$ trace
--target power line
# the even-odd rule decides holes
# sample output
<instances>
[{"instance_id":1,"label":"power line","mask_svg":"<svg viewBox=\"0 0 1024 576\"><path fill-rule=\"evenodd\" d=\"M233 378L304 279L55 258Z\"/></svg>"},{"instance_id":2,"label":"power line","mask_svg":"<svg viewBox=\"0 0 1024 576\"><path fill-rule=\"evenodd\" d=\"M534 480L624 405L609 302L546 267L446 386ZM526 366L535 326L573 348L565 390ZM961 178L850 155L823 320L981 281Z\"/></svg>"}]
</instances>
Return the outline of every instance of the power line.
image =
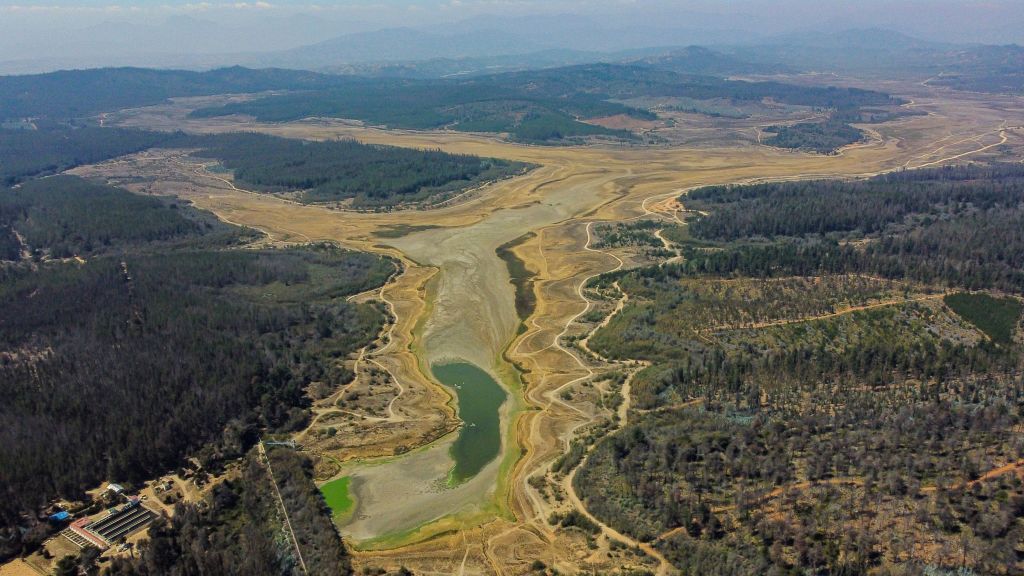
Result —
<instances>
[{"instance_id":1,"label":"power line","mask_svg":"<svg viewBox=\"0 0 1024 576\"><path fill-rule=\"evenodd\" d=\"M296 537L291 525L286 507L277 485L269 458L265 450L262 440L259 444L259 450L265 461L278 502L282 510L285 526L291 537L299 562L304 574L308 575L308 570L306 566Z\"/></svg>"}]
</instances>

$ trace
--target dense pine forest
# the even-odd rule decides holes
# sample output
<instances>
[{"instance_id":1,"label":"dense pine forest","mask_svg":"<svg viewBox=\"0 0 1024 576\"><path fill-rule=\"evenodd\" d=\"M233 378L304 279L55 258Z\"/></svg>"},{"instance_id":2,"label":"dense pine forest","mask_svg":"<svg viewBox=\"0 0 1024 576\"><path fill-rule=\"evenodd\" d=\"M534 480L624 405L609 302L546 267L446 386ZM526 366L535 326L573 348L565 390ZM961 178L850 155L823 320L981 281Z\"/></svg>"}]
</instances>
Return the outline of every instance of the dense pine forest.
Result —
<instances>
[{"instance_id":1,"label":"dense pine forest","mask_svg":"<svg viewBox=\"0 0 1024 576\"><path fill-rule=\"evenodd\" d=\"M45 125L36 129L0 129L0 184L4 186L11 186L29 178L55 173L84 164L93 163L155 147L188 146L189 138L180 133L161 133L147 131L92 127L74 127Z\"/></svg>"},{"instance_id":2,"label":"dense pine forest","mask_svg":"<svg viewBox=\"0 0 1024 576\"><path fill-rule=\"evenodd\" d=\"M736 187L717 187L695 191L688 205L713 214L692 223L690 231L694 238L705 241L732 241L737 244L726 251L689 248L685 271L762 277L824 273L860 272L974 289L995 288L1018 292L1024 289L1024 171L1018 164L1003 164L990 167L970 166L897 173L857 182L814 182Z\"/></svg>"},{"instance_id":3,"label":"dense pine forest","mask_svg":"<svg viewBox=\"0 0 1024 576\"><path fill-rule=\"evenodd\" d=\"M0 429L0 507L6 555L21 548L18 527L35 523L35 513L57 496L75 499L105 479L137 483L179 466L185 456L196 456L210 471L243 454L263 430L295 430L307 421L307 387L316 382L338 385L352 378L341 361L378 334L385 315L374 306L349 304L344 297L378 286L395 270L387 260L322 245L283 249L228 249L250 233L212 222L212 217L182 205L68 177L54 177L31 182L2 195L4 224L15 230L32 258L2 264L0 272L0 393L5 399L0 411L5 426ZM56 259L71 252L79 259Z\"/></svg>"},{"instance_id":4,"label":"dense pine forest","mask_svg":"<svg viewBox=\"0 0 1024 576\"><path fill-rule=\"evenodd\" d=\"M841 120L832 117L820 122L811 122L801 123L785 126L775 126L764 129L772 135L762 141L766 144L782 148L801 149L827 154L831 153L844 146L860 141L865 136L862 131Z\"/></svg>"},{"instance_id":5,"label":"dense pine forest","mask_svg":"<svg viewBox=\"0 0 1024 576\"><path fill-rule=\"evenodd\" d=\"M108 68L85 70L66 70L43 74L0 77L0 119L44 118L56 121L84 118L125 108L159 104L169 98L288 89L293 90L321 88L360 81L350 77L327 75L304 71L276 69L254 70L236 66L203 72L133 68Z\"/></svg>"},{"instance_id":6,"label":"dense pine forest","mask_svg":"<svg viewBox=\"0 0 1024 576\"><path fill-rule=\"evenodd\" d=\"M217 159L227 168L233 170L235 179L242 185L269 192L301 191L298 200L311 203L352 199L354 206L363 208L389 206L442 198L446 195L475 185L522 172L527 166L516 162L387 146L366 145L353 141L310 142L255 134L229 134L197 139L195 144L202 147L197 156Z\"/></svg>"},{"instance_id":7,"label":"dense pine forest","mask_svg":"<svg viewBox=\"0 0 1024 576\"><path fill-rule=\"evenodd\" d=\"M525 164L503 160L387 146L367 145L352 141L314 142L249 133L199 135L97 127L51 126L38 129L0 129L0 183L10 187L31 178L57 173L80 165L94 163L154 148L194 150L194 156L217 160L232 171L240 184L258 191L288 193L298 201L313 203L348 201L356 208L372 209L442 200L466 189L520 173L529 167ZM11 240L0 230L0 250L8 251ZM78 211L81 206L51 206L52 210Z\"/></svg>"},{"instance_id":8,"label":"dense pine forest","mask_svg":"<svg viewBox=\"0 0 1024 576\"><path fill-rule=\"evenodd\" d=\"M1019 165L971 166L894 173L862 181L825 181L718 187L699 189L680 199L698 215L672 236L685 244L683 262L605 275L590 286L594 294L629 294L629 303L589 340L590 348L611 359L647 361L630 383L633 403L628 426L595 444L574 478L588 509L613 527L656 546L683 572L706 574L902 574L935 573L1018 574L1024 572L1020 543L1024 537L1024 483L1015 471L1024 457L1024 376L1021 225L1024 173Z\"/></svg>"},{"instance_id":9,"label":"dense pine forest","mask_svg":"<svg viewBox=\"0 0 1024 576\"><path fill-rule=\"evenodd\" d=\"M56 259L112 252L147 243L166 243L174 241L199 242L228 242L242 240L246 231L222 225L211 215L188 209L186 205L175 200L135 195L119 189L70 176L56 176L29 182L0 194L0 230L7 231L6 242L0 237L0 252L6 260L18 260L26 254L33 259L49 258Z\"/></svg>"}]
</instances>

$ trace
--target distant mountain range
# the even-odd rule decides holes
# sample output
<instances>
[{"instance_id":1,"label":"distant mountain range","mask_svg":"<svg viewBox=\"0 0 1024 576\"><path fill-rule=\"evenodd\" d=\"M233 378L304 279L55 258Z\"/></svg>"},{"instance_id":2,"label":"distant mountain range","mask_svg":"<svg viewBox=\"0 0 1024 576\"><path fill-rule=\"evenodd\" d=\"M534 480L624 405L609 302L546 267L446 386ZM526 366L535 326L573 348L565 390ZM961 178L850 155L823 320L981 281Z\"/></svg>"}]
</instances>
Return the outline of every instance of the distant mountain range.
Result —
<instances>
[{"instance_id":1,"label":"distant mountain range","mask_svg":"<svg viewBox=\"0 0 1024 576\"><path fill-rule=\"evenodd\" d=\"M1005 45L1003 46L984 46L952 54L951 64L928 82L933 84L942 85L957 89L983 92L1024 94L1024 47L1017 45Z\"/></svg>"},{"instance_id":2,"label":"distant mountain range","mask_svg":"<svg viewBox=\"0 0 1024 576\"><path fill-rule=\"evenodd\" d=\"M553 48L551 44L536 43L498 30L475 31L449 35L436 34L411 28L400 28L343 35L323 42L258 57L266 61L258 63L309 68L321 68L333 65L370 62L387 62L461 58L471 56L478 58L522 54Z\"/></svg>"},{"instance_id":3,"label":"distant mountain range","mask_svg":"<svg viewBox=\"0 0 1024 576\"><path fill-rule=\"evenodd\" d=\"M775 63L760 63L729 55L699 46L691 46L633 59L624 59L625 63L651 68L674 71L683 74L722 76L753 74L791 73L797 71L793 67Z\"/></svg>"},{"instance_id":4,"label":"distant mountain range","mask_svg":"<svg viewBox=\"0 0 1024 576\"><path fill-rule=\"evenodd\" d=\"M217 52L249 32L242 29L214 30L214 24L185 16L151 28L122 27L112 22L101 31L108 40L75 51L81 56L67 64L72 67L92 68L102 62L119 65L203 70L231 65L316 71L348 75L420 79L478 75L603 62L620 63L687 74L718 76L766 75L813 71L888 77L912 75L960 89L999 92L1024 91L1024 50L1019 46L958 45L921 40L894 31L874 28L854 29L830 33L811 31L770 38L759 38L724 29L694 30L670 25L640 32L627 22L616 28L579 17L512 19L503 30L487 18L477 18L440 31L415 28L394 28L329 36L339 25L325 22L313 27L306 17L297 16L280 22L280 37L261 52ZM16 73L58 65L64 60L48 58L46 50L35 60L0 63L0 72ZM188 45L203 54L144 53L124 48L135 43L157 49ZM293 42L302 30L314 30L312 37L328 37L298 48L273 49L290 38ZM58 51L76 47L82 40L73 34L55 43ZM695 39L718 43L710 48L689 42ZM110 63L102 53L120 54ZM208 37L219 30L221 37L215 42ZM178 30L186 31L185 36L172 36Z\"/></svg>"},{"instance_id":5,"label":"distant mountain range","mask_svg":"<svg viewBox=\"0 0 1024 576\"><path fill-rule=\"evenodd\" d=\"M664 5L590 13L547 13L522 16L477 15L460 21L443 22L438 18L402 18L403 25L374 24L333 10L286 12L238 11L230 18L203 9L152 20L111 11L110 20L72 21L42 33L22 29L0 17L0 74L42 72L58 69L127 66L204 70L234 65L375 73L399 76L435 76L575 64L668 56L673 62L658 65L681 67L685 72L700 72L702 59L714 58L710 73L727 68L738 74L761 72L764 65L775 69L867 71L911 65L924 69L969 46L923 41L897 32L863 26L869 14L850 22L829 21L800 32L778 33L793 29L794 21L781 13L766 14L757 22L726 10L691 11L667 1ZM939 11L906 21L893 20L893 25L909 31L917 20L942 24ZM1022 19L1009 15L996 23L1010 27ZM683 48L702 45L718 53L687 51ZM999 40L1022 36L986 35ZM933 37L964 37L947 32Z\"/></svg>"},{"instance_id":6,"label":"distant mountain range","mask_svg":"<svg viewBox=\"0 0 1024 576\"><path fill-rule=\"evenodd\" d=\"M555 65L597 61L609 54L662 46L675 47L760 38L751 32L700 24L701 20L681 21L654 27L635 22L611 23L576 15L511 18L479 17L443 27L417 28L407 27L357 31L366 24L338 22L300 14L263 22L254 26L227 26L189 16L178 16L159 23L138 25L115 21L46 36L45 41L37 37L0 36L0 73L29 73L58 69L115 66L164 67L202 69L240 64L252 67L281 67L317 70L355 65L491 58L538 53L560 52L577 56L551 63Z\"/></svg>"},{"instance_id":7,"label":"distant mountain range","mask_svg":"<svg viewBox=\"0 0 1024 576\"><path fill-rule=\"evenodd\" d=\"M791 67L750 62L699 46L690 46L685 48L661 47L621 51L611 53L555 49L519 54L464 58L439 58L427 60L342 64L324 67L323 71L352 75L403 78L442 78L460 76L469 76L597 63L616 63L654 69L667 70L690 75L728 76L751 74L769 74L795 72Z\"/></svg>"},{"instance_id":8,"label":"distant mountain range","mask_svg":"<svg viewBox=\"0 0 1024 576\"><path fill-rule=\"evenodd\" d=\"M449 61L462 64L443 65L440 69L449 74L486 69L515 69L621 60L630 57L659 54L679 47L734 37L730 31L698 31L685 29L635 30L629 27L604 29L598 34L584 22L576 22L560 27L549 22L534 29L527 29L521 26L472 29L464 26L443 32L429 31L412 28L398 28L342 35L325 41L288 50L256 54L235 55L236 62L245 65L313 69L365 69L374 67L384 70L395 70L389 65L417 63L416 68L423 68L421 63Z\"/></svg>"},{"instance_id":9,"label":"distant mountain range","mask_svg":"<svg viewBox=\"0 0 1024 576\"><path fill-rule=\"evenodd\" d=\"M917 39L894 31L878 29L853 29L832 33L810 32L781 36L762 43L722 48L728 54L748 61L766 64L784 65L808 71L832 71L857 72L912 68L919 69L936 64L953 45L936 43Z\"/></svg>"},{"instance_id":10,"label":"distant mountain range","mask_svg":"<svg viewBox=\"0 0 1024 576\"><path fill-rule=\"evenodd\" d=\"M768 66L779 65L805 71L818 71L870 76L930 79L930 83L969 91L1016 93L1024 93L1024 47L1015 44L1003 45L965 45L925 41L889 30L873 29L853 29L831 34L811 33L781 37L762 44L747 46L720 47L724 54L755 65Z\"/></svg>"},{"instance_id":11,"label":"distant mountain range","mask_svg":"<svg viewBox=\"0 0 1024 576\"><path fill-rule=\"evenodd\" d=\"M466 24L441 32L410 28L395 28L342 34L295 48L275 49L283 40L279 38L263 51L230 51L230 47L245 45L239 38L243 31L231 28L214 35L216 25L198 19L182 17L159 26L132 27L114 22L73 34L33 53L34 58L0 61L0 73L29 73L56 69L125 66L188 69L206 69L235 65L259 68L271 67L385 76L425 78L510 71L588 63L634 61L643 66L643 59L659 58L671 69L687 73L749 73L778 68L753 64L692 47L693 44L744 36L725 30L607 28L595 35L595 23L577 18L554 21L518 19L509 31L493 27L475 29ZM301 28L302 22L288 21L280 36L293 38L292 30ZM86 37L101 37L105 40L89 44ZM181 46L191 47L192 53L181 53ZM480 26L497 26L492 22L482 20ZM20 53L13 49L0 52L8 54ZM56 55L73 52L74 57Z\"/></svg>"},{"instance_id":12,"label":"distant mountain range","mask_svg":"<svg viewBox=\"0 0 1024 576\"><path fill-rule=\"evenodd\" d=\"M241 63L240 59L264 52L273 53L347 34L359 29L360 22L347 23L300 14L262 20L246 25L229 26L195 17L182 15L173 16L159 22L141 23L113 20L80 28L63 29L47 35L20 35L15 31L0 35L0 73L31 73L58 69L121 66L195 68L210 68Z\"/></svg>"}]
</instances>

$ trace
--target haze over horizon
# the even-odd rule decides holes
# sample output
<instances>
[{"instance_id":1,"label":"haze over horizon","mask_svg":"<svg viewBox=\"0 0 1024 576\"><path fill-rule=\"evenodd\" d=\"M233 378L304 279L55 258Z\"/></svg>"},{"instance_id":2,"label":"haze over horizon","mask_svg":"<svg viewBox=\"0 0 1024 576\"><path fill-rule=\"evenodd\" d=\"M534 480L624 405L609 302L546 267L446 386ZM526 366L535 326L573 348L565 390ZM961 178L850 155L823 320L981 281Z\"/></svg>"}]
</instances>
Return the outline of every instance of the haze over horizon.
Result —
<instances>
[{"instance_id":1,"label":"haze over horizon","mask_svg":"<svg viewBox=\"0 0 1024 576\"><path fill-rule=\"evenodd\" d=\"M756 44L779 36L834 32L859 28L880 28L935 42L1000 44L1024 43L1024 11L1013 1L931 2L916 0L889 2L874 0L859 3L746 0L740 2L640 0L405 0L389 2L354 1L318 5L304 1L184 2L171 3L159 1L120 3L96 0L44 1L0 3L0 73L44 72L56 69L127 65L202 69L233 64L314 67L301 60L276 55L340 38L346 41L326 64L486 56L555 50L607 52L663 46ZM392 52L378 50L374 42L401 49Z\"/></svg>"}]
</instances>

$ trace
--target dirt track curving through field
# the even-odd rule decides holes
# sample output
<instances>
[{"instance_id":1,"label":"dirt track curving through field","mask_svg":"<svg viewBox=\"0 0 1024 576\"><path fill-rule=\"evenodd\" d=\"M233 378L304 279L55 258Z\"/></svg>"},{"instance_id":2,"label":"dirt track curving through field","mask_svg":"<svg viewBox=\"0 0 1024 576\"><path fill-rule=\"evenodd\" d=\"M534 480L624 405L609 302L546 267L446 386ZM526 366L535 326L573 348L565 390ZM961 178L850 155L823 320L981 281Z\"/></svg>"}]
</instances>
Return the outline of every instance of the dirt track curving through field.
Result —
<instances>
[{"instance_id":1,"label":"dirt track curving through field","mask_svg":"<svg viewBox=\"0 0 1024 576\"><path fill-rule=\"evenodd\" d=\"M662 216L678 219L679 205L670 201L681 192L700 185L804 178L866 176L907 166L977 158L1024 143L1013 126L1024 125L1024 107L1003 98L994 104L916 87L915 106L933 113L878 126L873 140L828 157L759 146L650 148L604 147L539 147L513 144L488 136L461 133L390 131L323 119L268 125L237 118L198 121L187 119L188 101L122 113L107 123L215 133L243 129L313 139L349 137L370 143L429 148L529 162L540 166L527 175L494 184L462 200L433 210L384 213L351 213L298 204L240 190L224 179L198 178L190 166L178 166L157 154L141 155L125 165L85 167L80 173L125 179L142 172L158 176L148 191L176 193L230 221L263 230L279 241L327 240L401 259L406 269L379 292L396 317L384 347L363 353L360 362L375 362L401 387L382 418L365 420L367 442L358 449L332 452L330 456L344 462L342 472L362 478L354 484L359 508L343 531L362 550L356 562L394 568L403 563L419 573L523 573L535 558L567 572L617 567L623 560L590 552L580 537L548 526L548 513L573 505L592 518L570 487L564 501L538 483L575 434L599 419L594 407L561 398L560 392L588 380L601 370L560 343L590 307L582 288L587 279L624 265L621 259L591 247L592 223ZM474 478L452 490L435 483L450 464L448 453L455 421L452 395L432 380L430 363L454 359L469 361L487 371L511 392L502 413L503 447L501 456ZM495 248L531 232L535 233L512 250L535 275L536 309L520 335L508 273ZM631 562L669 571L657 551L644 545ZM422 227L407 236L392 239L378 233L400 227ZM992 145L993 124L1001 141Z\"/></svg>"}]
</instances>

